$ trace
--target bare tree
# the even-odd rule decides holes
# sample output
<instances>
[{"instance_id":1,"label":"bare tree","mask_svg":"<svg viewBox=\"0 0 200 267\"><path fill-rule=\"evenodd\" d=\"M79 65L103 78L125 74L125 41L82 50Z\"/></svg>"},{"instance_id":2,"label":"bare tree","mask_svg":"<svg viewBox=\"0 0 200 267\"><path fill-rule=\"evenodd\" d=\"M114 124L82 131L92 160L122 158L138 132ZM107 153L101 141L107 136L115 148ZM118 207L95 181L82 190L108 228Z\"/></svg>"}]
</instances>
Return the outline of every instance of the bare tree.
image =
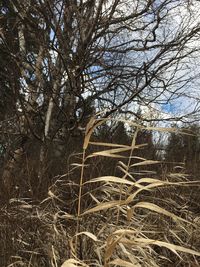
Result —
<instances>
[{"instance_id":1,"label":"bare tree","mask_svg":"<svg viewBox=\"0 0 200 267\"><path fill-rule=\"evenodd\" d=\"M61 163L66 155L73 152L72 143L75 135L81 140L82 132L90 116L96 111L108 110L103 115L108 116L114 113L127 112L135 113L134 105L147 104L154 102L162 102L178 96L183 93L183 89L192 79L185 64L194 57L199 49L197 45L200 29L194 5L197 1L161 0L139 0L135 1L125 0L84 0L56 0L12 0L1 4L1 18L2 22L1 31L0 54L8 64L1 71L1 78L4 82L1 87L1 91L8 87L10 96L5 95L5 105L9 105L8 109L0 108L5 111L1 121L2 139L2 144L6 143L5 138L14 133L20 140L18 146L10 150L21 149L21 165L28 161L34 168L34 183L37 184L35 191L39 188L49 184L44 178L57 173L52 172L51 161ZM27 181L27 190L32 192L33 180ZM12 175L6 170L6 175L12 181ZM7 156L6 165L9 165L11 160ZM30 166L26 165L26 170L30 170ZM14 143L12 137L10 143ZM3 182L5 175L3 171Z\"/></svg>"}]
</instances>

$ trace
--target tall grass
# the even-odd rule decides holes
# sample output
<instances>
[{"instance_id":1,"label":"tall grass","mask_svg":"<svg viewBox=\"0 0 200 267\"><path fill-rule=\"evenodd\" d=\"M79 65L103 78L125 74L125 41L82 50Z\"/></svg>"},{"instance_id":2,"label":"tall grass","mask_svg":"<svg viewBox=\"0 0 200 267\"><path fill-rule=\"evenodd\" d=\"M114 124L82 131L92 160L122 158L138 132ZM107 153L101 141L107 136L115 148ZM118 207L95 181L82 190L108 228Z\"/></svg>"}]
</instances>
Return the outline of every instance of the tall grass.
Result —
<instances>
[{"instance_id":1,"label":"tall grass","mask_svg":"<svg viewBox=\"0 0 200 267\"><path fill-rule=\"evenodd\" d=\"M29 203L24 200L12 200L10 209L2 211L9 221L16 220L17 229L12 228L12 223L6 227L10 227L9 231L16 231L12 246L12 257L9 257L7 266L24 266L28 267L49 266L55 267L94 266L104 267L121 266L149 267L160 266L199 266L200 258L200 222L197 212L192 211L190 200L190 191L197 189L198 183L190 181L183 172L166 174L158 177L157 173L153 171L154 167L161 168L161 162L137 156L137 152L142 149L146 144L136 144L137 134L145 127L129 122L135 130L130 144L117 144L107 143L102 140L97 142L93 136L97 127L106 122L105 120L97 120L93 117L87 125L83 147L82 156L76 155L79 161L72 164L69 173L58 178L49 190L48 198L38 204ZM116 161L116 168L113 173L108 169L107 175L101 175L93 176L93 164L97 174L98 163L103 164L111 161ZM145 129L160 131L175 131L175 129L151 128Z\"/></svg>"}]
</instances>

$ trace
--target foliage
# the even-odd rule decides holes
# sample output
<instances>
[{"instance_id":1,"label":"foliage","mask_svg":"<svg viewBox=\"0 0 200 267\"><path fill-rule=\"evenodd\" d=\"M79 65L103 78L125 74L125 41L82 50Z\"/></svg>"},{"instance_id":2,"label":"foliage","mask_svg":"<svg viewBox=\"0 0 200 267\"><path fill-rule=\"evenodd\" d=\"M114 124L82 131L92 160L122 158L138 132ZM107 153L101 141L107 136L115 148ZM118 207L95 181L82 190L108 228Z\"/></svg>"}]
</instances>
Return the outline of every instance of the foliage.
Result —
<instances>
[{"instance_id":1,"label":"foliage","mask_svg":"<svg viewBox=\"0 0 200 267\"><path fill-rule=\"evenodd\" d=\"M1 237L3 241L1 248L3 256L1 262L1 266L60 266L64 267L81 266L186 266L198 266L200 254L199 249L199 224L198 215L193 209L193 204L190 200L190 190L199 183L189 181L184 173L170 173L161 178L153 171L155 164L162 164L157 161L134 156L133 152L139 151L144 146L136 142L138 133L143 130L149 130L146 127L131 123L134 129L131 144L121 144L107 143L103 140L95 142L95 128L106 121L91 119L86 132L82 157L82 161L72 163L69 173L59 177L49 189L48 198L39 203L35 203L24 199L11 199L8 207L3 208L1 214ZM96 175L96 170L91 167L102 157L116 161L120 174ZM152 166L151 172L148 168L145 177L141 177L137 166ZM99 148L95 150L90 150L90 146ZM79 172L79 181L75 178Z\"/></svg>"},{"instance_id":2,"label":"foliage","mask_svg":"<svg viewBox=\"0 0 200 267\"><path fill-rule=\"evenodd\" d=\"M0 265L8 267L65 266L159 266L193 264L199 260L199 238L198 221L199 199L195 179L199 180L199 128L197 124L181 130L185 133L178 136L176 128L153 128L154 123L163 119L163 111L171 101L188 98L196 104L181 116L174 116L168 112L167 120L186 120L193 115L194 121L198 116L198 99L193 91L199 79L193 68L199 56L199 3L195 0L138 0L134 1L130 0L25 0L0 0L0 197L0 235L2 242L0 249ZM167 147L156 139L155 131L171 133ZM190 177L184 174L184 168L163 162L165 149L165 159L175 164L183 161ZM190 95L185 94L190 87Z\"/></svg>"},{"instance_id":3,"label":"foliage","mask_svg":"<svg viewBox=\"0 0 200 267\"><path fill-rule=\"evenodd\" d=\"M166 149L166 153L165 157L168 162L174 163L174 165L180 164L182 163L186 169L187 172L191 174L198 179L200 162L200 147L199 130L199 126L196 124L192 124L188 126L189 127L184 126L180 128L180 131L184 131L188 134L182 135L177 132L178 133L172 133L169 137L168 143Z\"/></svg>"}]
</instances>

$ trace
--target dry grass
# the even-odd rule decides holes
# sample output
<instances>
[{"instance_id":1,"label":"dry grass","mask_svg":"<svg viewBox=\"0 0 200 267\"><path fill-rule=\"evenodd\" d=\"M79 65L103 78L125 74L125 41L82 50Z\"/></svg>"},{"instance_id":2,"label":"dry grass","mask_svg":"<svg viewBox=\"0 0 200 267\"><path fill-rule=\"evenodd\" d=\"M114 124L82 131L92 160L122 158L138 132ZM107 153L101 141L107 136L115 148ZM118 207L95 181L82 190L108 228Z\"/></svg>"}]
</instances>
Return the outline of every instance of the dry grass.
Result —
<instances>
[{"instance_id":1,"label":"dry grass","mask_svg":"<svg viewBox=\"0 0 200 267\"><path fill-rule=\"evenodd\" d=\"M135 129L131 144L121 145L92 141L92 136L97 126L106 122L92 118L87 126L81 162L74 163L66 176L59 177L49 190L49 197L39 204L24 200L12 200L9 208L3 208L1 212L1 239L5 241L3 255L6 266L12 267L24 266L29 267L50 266L54 267L95 266L101 267L124 266L147 267L166 266L199 266L200 258L200 218L198 212L193 210L190 191L198 188L198 183L189 181L187 176L181 172L168 174L159 178L153 170L155 164L160 164L159 161L137 157L137 151L142 148L145 144L136 144L136 137L142 126L132 124ZM98 177L92 177L92 167L101 157L118 162L115 172L102 176L100 172ZM149 130L165 131L160 128ZM88 148L96 146L95 151ZM147 174L141 178L140 173ZM166 129L171 132L175 129ZM9 250L8 256L4 254ZM150 171L148 166L152 166Z\"/></svg>"}]
</instances>

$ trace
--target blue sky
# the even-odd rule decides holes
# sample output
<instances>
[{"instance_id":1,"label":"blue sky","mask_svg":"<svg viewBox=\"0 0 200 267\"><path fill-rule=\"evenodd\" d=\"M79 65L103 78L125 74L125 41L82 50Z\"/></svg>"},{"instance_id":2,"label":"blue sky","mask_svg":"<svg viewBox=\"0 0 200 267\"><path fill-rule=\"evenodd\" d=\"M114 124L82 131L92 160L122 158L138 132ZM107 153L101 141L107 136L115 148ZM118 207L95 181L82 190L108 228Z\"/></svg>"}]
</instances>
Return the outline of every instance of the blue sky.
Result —
<instances>
[{"instance_id":1,"label":"blue sky","mask_svg":"<svg viewBox=\"0 0 200 267\"><path fill-rule=\"evenodd\" d=\"M161 107L161 108L164 112L171 113L176 113L177 109L176 105L172 103L166 103L168 104L163 104Z\"/></svg>"}]
</instances>

